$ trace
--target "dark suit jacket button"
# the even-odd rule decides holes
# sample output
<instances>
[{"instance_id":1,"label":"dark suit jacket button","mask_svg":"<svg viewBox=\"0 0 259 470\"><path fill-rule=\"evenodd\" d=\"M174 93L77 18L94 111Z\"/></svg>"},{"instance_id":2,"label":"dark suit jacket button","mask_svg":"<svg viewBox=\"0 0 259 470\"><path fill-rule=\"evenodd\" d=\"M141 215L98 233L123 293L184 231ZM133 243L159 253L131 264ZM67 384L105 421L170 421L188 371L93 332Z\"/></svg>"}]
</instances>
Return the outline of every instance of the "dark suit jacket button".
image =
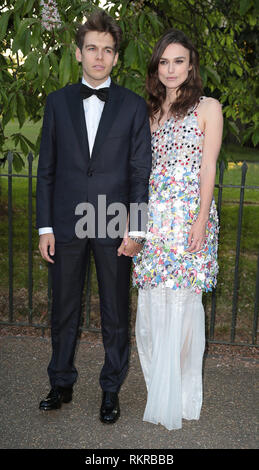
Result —
<instances>
[{"instance_id":1,"label":"dark suit jacket button","mask_svg":"<svg viewBox=\"0 0 259 470\"><path fill-rule=\"evenodd\" d=\"M87 172L87 174L88 176L92 176L93 174L93 170L89 169Z\"/></svg>"}]
</instances>

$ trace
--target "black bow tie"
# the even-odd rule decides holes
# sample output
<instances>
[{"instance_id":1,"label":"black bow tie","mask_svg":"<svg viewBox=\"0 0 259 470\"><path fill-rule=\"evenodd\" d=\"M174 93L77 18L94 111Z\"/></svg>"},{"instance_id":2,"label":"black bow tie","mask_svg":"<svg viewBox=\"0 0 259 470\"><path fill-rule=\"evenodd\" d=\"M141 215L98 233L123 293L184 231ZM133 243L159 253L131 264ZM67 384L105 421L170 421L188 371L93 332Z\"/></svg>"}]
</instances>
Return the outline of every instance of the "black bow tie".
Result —
<instances>
[{"instance_id":1,"label":"black bow tie","mask_svg":"<svg viewBox=\"0 0 259 470\"><path fill-rule=\"evenodd\" d=\"M82 99L84 99L88 98L94 94L95 95L101 100L105 102L106 102L108 98L108 94L109 88L110 87L97 89L91 88L83 84L82 84L80 89L80 93L82 97Z\"/></svg>"}]
</instances>

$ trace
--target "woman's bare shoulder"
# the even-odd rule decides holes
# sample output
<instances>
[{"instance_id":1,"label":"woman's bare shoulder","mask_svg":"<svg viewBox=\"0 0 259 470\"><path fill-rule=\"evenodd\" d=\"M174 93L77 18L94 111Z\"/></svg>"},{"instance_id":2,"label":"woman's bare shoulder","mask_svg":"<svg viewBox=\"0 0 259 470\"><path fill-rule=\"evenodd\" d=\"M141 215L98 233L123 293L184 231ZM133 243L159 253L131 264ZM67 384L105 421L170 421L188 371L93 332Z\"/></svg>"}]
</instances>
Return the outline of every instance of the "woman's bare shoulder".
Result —
<instances>
[{"instance_id":1,"label":"woman's bare shoulder","mask_svg":"<svg viewBox=\"0 0 259 470\"><path fill-rule=\"evenodd\" d=\"M204 123L215 119L222 119L222 106L220 102L216 99L211 97L204 97L201 101L198 108L198 112L200 116Z\"/></svg>"},{"instance_id":2,"label":"woman's bare shoulder","mask_svg":"<svg viewBox=\"0 0 259 470\"><path fill-rule=\"evenodd\" d=\"M202 110L211 112L213 110L222 112L222 106L220 102L216 99L211 97L203 97L203 98L200 103L199 108Z\"/></svg>"}]
</instances>

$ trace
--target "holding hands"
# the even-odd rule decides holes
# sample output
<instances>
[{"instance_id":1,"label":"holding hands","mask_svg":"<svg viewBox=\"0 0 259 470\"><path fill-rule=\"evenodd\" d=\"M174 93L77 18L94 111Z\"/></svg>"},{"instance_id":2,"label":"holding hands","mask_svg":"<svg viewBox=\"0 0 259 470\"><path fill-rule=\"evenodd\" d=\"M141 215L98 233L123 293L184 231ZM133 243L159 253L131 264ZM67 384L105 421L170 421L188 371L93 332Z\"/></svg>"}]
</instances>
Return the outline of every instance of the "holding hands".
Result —
<instances>
[{"instance_id":1,"label":"holding hands","mask_svg":"<svg viewBox=\"0 0 259 470\"><path fill-rule=\"evenodd\" d=\"M128 235L129 234L125 234L122 242L117 252L119 257L120 256L123 254L123 255L133 257L138 254L141 250L143 246L142 243L138 243L132 240Z\"/></svg>"}]
</instances>

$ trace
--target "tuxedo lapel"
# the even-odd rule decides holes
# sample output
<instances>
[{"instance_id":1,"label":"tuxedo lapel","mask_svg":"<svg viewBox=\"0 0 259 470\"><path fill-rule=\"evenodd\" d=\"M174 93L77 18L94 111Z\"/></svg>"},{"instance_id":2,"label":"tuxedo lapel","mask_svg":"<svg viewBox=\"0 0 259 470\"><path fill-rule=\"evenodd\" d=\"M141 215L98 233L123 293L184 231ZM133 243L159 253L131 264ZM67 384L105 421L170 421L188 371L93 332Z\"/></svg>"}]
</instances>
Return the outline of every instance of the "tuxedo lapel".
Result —
<instances>
[{"instance_id":1,"label":"tuxedo lapel","mask_svg":"<svg viewBox=\"0 0 259 470\"><path fill-rule=\"evenodd\" d=\"M105 104L104 107L98 128L92 152L91 159L92 164L96 160L99 151L101 147L104 143L107 135L114 121L114 119L118 112L120 105L120 99L121 99L119 86L111 82L109 93L108 100Z\"/></svg>"},{"instance_id":2,"label":"tuxedo lapel","mask_svg":"<svg viewBox=\"0 0 259 470\"><path fill-rule=\"evenodd\" d=\"M83 158L89 160L90 158L88 138L84 112L83 101L81 97L80 92L81 83L79 83L67 88L67 93L66 98L67 96L68 105L74 130L77 136L80 147L82 152Z\"/></svg>"}]
</instances>

